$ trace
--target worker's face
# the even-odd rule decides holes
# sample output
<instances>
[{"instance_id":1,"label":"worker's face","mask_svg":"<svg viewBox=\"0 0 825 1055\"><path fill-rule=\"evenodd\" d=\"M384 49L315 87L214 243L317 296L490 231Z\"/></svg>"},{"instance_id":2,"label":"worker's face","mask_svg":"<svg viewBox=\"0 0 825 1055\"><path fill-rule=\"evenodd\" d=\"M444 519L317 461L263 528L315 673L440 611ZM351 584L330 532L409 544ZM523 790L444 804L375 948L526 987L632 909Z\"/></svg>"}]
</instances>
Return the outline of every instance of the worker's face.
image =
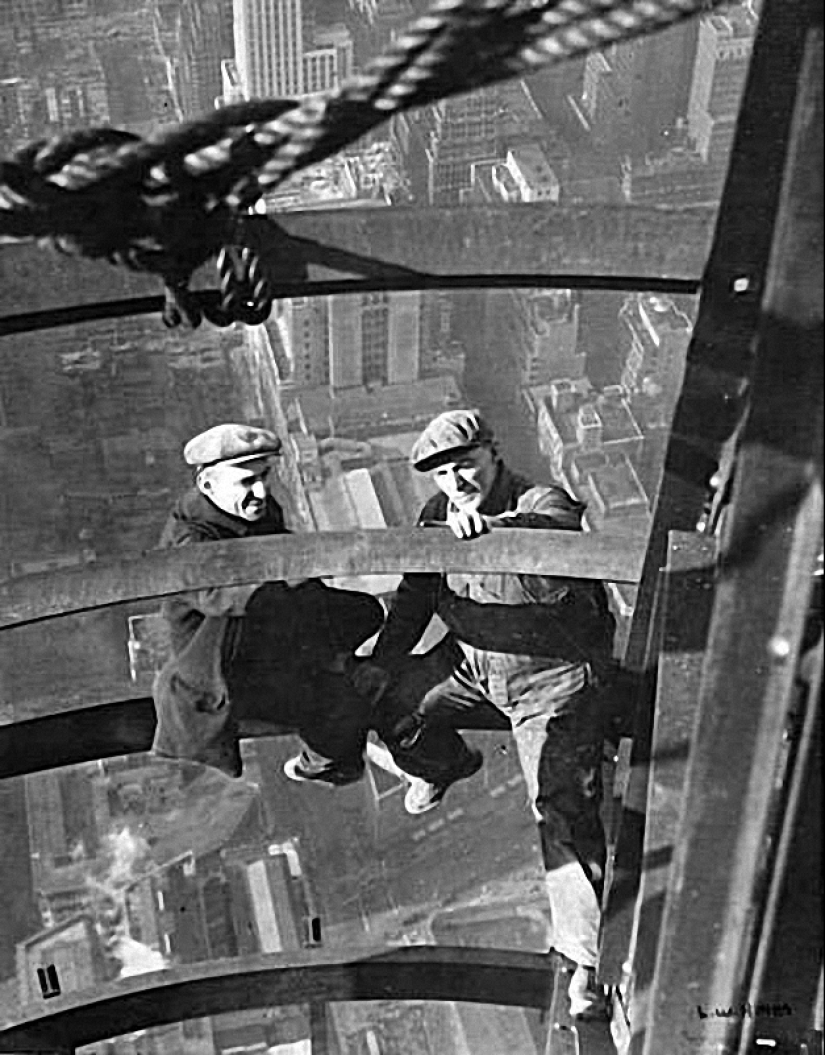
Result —
<instances>
[{"instance_id":1,"label":"worker's face","mask_svg":"<svg viewBox=\"0 0 825 1055\"><path fill-rule=\"evenodd\" d=\"M256 521L264 515L266 508L266 501L270 491L270 476L271 468L268 460L260 459L239 464L220 464L203 470L198 479L198 487L216 506L225 512L248 521Z\"/></svg>"},{"instance_id":2,"label":"worker's face","mask_svg":"<svg viewBox=\"0 0 825 1055\"><path fill-rule=\"evenodd\" d=\"M454 461L446 462L432 471L433 478L439 489L445 493L452 504L465 511L477 511L491 491L497 473L497 460L492 450L486 447L480 447L459 455Z\"/></svg>"}]
</instances>

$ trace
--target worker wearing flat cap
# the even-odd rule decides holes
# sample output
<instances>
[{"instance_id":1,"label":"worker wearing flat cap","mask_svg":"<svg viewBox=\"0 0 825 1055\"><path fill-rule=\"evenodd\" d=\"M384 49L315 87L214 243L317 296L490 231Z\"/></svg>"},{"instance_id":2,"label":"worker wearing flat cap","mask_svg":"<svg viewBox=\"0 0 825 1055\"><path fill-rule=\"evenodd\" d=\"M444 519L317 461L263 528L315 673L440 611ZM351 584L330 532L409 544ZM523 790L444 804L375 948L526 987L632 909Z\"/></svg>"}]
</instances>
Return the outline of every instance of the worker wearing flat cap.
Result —
<instances>
[{"instance_id":1,"label":"worker wearing flat cap","mask_svg":"<svg viewBox=\"0 0 825 1055\"><path fill-rule=\"evenodd\" d=\"M612 669L613 621L603 584L531 574L408 573L401 581L371 660L391 674L400 716L409 713L409 694L417 695L413 720L400 718L395 760L415 777L405 799L408 812L422 813L438 805L454 781L471 777L482 765L481 753L470 749L455 729L473 714L504 715L510 720L535 817L539 824L554 933L554 947L570 972L571 1013L579 1015L603 1014L604 1001L595 984L601 888L605 865L605 839L600 818L603 735L597 680ZM471 539L496 526L580 530L584 506L558 485L536 486L507 467L498 451L492 430L476 410L450 410L434 419L415 442L410 457L415 469L429 474L438 491L419 514L422 526L447 525L458 538ZM426 656L409 655L436 613L446 623L450 634ZM416 757L404 759L404 742L417 749Z\"/></svg>"},{"instance_id":2,"label":"worker wearing flat cap","mask_svg":"<svg viewBox=\"0 0 825 1055\"><path fill-rule=\"evenodd\" d=\"M203 762L238 777L242 768L237 738L247 729L262 731L261 723L294 729L303 739L303 750L283 767L291 779L342 785L360 779L372 700L353 688L351 673L355 650L378 630L384 617L380 603L367 594L329 588L317 579L294 583L279 582L204 589L169 597L162 608L170 629L173 655L156 679L154 696L158 721L153 748L157 754ZM270 491L271 462L281 449L281 440L270 430L239 424L220 424L195 437L185 446L184 457L195 473L195 485L176 502L159 542L165 548L286 533L283 510Z\"/></svg>"}]
</instances>

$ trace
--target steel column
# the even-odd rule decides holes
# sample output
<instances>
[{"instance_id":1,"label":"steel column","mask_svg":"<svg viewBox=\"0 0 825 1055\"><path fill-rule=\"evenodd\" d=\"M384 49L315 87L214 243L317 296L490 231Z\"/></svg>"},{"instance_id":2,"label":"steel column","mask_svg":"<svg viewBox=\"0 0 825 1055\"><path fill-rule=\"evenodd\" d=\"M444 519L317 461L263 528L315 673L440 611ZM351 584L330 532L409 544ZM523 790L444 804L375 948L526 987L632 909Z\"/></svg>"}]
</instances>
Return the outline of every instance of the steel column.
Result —
<instances>
[{"instance_id":1,"label":"steel column","mask_svg":"<svg viewBox=\"0 0 825 1055\"><path fill-rule=\"evenodd\" d=\"M763 301L749 409L738 452L731 510L723 532L720 568L678 840L672 868L654 979L655 994L645 1036L644 1055L701 1055L737 1049L765 889L765 870L775 830L786 746L783 740L795 698L795 676L822 527L822 348L823 333L822 8L805 26L804 53L774 242Z\"/></svg>"},{"instance_id":2,"label":"steel column","mask_svg":"<svg viewBox=\"0 0 825 1055\"><path fill-rule=\"evenodd\" d=\"M753 349L777 219L780 192L808 29L822 17L818 0L764 0L710 254L703 278L697 322L687 357L681 396L677 405L625 657L625 665L646 675L640 680L637 734L634 738L633 769L627 790L636 806L645 802L653 699L653 668L646 666L647 637L657 579L664 562L667 534L670 530L695 531L707 500L710 480L724 448L732 442L743 417L753 365ZM600 968L606 981L618 985L629 949L633 924L633 900L624 890L619 903L608 902ZM628 862L634 861L637 879L642 855L642 825L634 823L622 826L616 855Z\"/></svg>"},{"instance_id":3,"label":"steel column","mask_svg":"<svg viewBox=\"0 0 825 1055\"><path fill-rule=\"evenodd\" d=\"M632 978L629 1006L629 1022L634 1048L638 1048L646 1017L670 865L675 847L700 686L703 655L707 645L712 605L716 539L698 534L671 532L669 539L667 562L661 583L662 626L657 676L655 710L641 872L636 905L630 955Z\"/></svg>"}]
</instances>

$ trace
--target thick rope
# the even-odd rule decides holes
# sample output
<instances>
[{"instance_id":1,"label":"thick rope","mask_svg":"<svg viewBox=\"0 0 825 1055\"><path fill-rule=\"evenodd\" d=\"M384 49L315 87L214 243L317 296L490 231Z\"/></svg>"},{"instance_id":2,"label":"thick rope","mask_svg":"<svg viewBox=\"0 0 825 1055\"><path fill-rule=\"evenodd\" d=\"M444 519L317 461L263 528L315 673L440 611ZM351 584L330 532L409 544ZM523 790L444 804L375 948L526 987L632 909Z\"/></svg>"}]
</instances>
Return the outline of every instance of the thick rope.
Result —
<instances>
[{"instance_id":1,"label":"thick rope","mask_svg":"<svg viewBox=\"0 0 825 1055\"><path fill-rule=\"evenodd\" d=\"M144 140L115 129L94 129L31 145L0 166L0 238L48 238L60 249L162 275L167 287L166 324L199 324L200 312L187 286L192 272L206 260L220 254L222 309L208 315L215 324L265 319L272 303L258 257L244 241L240 217L263 195L297 171L336 152L394 114L530 72L538 67L663 28L722 2L712 0L437 0L432 9L365 71L326 96L299 103L282 100L244 102Z\"/></svg>"}]
</instances>

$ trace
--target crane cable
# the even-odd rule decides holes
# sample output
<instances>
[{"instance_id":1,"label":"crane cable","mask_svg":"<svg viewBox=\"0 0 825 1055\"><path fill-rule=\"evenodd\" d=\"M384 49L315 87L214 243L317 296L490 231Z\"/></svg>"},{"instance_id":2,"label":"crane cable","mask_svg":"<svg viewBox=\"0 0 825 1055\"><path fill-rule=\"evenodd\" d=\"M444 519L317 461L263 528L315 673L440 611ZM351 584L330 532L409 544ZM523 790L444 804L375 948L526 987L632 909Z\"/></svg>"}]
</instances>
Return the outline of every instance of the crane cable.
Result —
<instances>
[{"instance_id":1,"label":"crane cable","mask_svg":"<svg viewBox=\"0 0 825 1055\"><path fill-rule=\"evenodd\" d=\"M539 67L655 31L715 6L722 0L436 0L431 9L367 68L331 92L304 100L252 100L228 106L202 118L144 138L105 126L27 145L0 165L0 240L45 239L62 251L100 259L161 276L166 288L165 324L197 326L204 315L216 325L263 322L271 310L272 293L247 221L253 204L296 172L333 154L395 114L531 72ZM203 308L188 286L193 272L211 257L218 257L221 305Z\"/></svg>"}]
</instances>

